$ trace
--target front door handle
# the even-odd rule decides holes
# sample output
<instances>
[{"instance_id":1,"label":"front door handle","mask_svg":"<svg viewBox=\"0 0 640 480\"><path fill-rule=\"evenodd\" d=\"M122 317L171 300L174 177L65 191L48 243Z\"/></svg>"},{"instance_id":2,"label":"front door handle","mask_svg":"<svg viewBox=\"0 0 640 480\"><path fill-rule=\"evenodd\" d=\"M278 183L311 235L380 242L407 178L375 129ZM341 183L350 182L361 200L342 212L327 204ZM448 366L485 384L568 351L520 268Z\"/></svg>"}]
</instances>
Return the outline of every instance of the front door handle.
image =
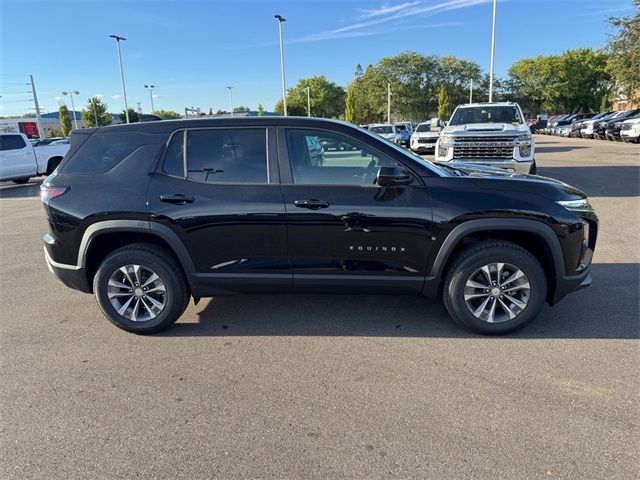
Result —
<instances>
[{"instance_id":1,"label":"front door handle","mask_svg":"<svg viewBox=\"0 0 640 480\"><path fill-rule=\"evenodd\" d=\"M160 201L163 202L180 205L191 203L195 202L195 198L193 197L186 196L182 194L174 194L172 195L160 195Z\"/></svg>"},{"instance_id":2,"label":"front door handle","mask_svg":"<svg viewBox=\"0 0 640 480\"><path fill-rule=\"evenodd\" d=\"M295 207L304 208L315 210L323 208L327 208L330 206L329 202L313 199L308 200L296 200L294 203Z\"/></svg>"}]
</instances>

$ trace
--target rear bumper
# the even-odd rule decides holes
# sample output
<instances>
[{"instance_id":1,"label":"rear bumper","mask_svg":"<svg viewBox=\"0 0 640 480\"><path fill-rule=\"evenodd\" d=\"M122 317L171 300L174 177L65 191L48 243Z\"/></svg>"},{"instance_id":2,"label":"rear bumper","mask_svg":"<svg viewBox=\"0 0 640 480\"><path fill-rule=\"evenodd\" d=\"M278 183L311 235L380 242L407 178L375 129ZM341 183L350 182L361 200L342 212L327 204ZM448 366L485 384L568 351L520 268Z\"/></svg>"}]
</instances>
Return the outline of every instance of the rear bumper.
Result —
<instances>
[{"instance_id":1,"label":"rear bumper","mask_svg":"<svg viewBox=\"0 0 640 480\"><path fill-rule=\"evenodd\" d=\"M54 261L51 257L47 247L49 244L45 239L44 253L47 266L50 272L54 274L60 281L68 287L86 293L92 293L92 289L87 279L86 272L84 268L73 265L64 264Z\"/></svg>"}]
</instances>

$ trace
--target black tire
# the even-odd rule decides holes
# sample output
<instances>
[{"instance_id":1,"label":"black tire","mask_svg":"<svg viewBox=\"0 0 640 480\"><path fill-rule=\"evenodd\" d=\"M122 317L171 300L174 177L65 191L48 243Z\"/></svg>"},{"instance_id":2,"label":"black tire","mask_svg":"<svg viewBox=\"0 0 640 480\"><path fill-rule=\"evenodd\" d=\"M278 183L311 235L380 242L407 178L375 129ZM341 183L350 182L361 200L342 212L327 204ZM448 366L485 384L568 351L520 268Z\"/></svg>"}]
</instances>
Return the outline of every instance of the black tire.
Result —
<instances>
[{"instance_id":1,"label":"black tire","mask_svg":"<svg viewBox=\"0 0 640 480\"><path fill-rule=\"evenodd\" d=\"M94 294L103 313L113 324L124 330L139 334L148 334L158 332L166 329L176 322L188 305L190 296L186 280L182 269L172 255L164 249L150 244L133 244L114 251L104 259L94 277L93 282ZM164 302L164 307L155 317L145 321L134 321L119 314L108 298L108 281L117 270L126 265L139 265L158 275L164 284L166 290L162 298Z\"/></svg>"},{"instance_id":2,"label":"black tire","mask_svg":"<svg viewBox=\"0 0 640 480\"><path fill-rule=\"evenodd\" d=\"M25 178L15 179L11 181L16 184L26 184L30 179L30 177L26 177Z\"/></svg>"},{"instance_id":3,"label":"black tire","mask_svg":"<svg viewBox=\"0 0 640 480\"><path fill-rule=\"evenodd\" d=\"M535 160L534 160L530 168L528 173L532 175L538 174L537 173L537 165Z\"/></svg>"},{"instance_id":4,"label":"black tire","mask_svg":"<svg viewBox=\"0 0 640 480\"><path fill-rule=\"evenodd\" d=\"M515 244L504 241L493 241L489 240L476 243L462 251L454 261L448 270L443 287L443 299L448 312L457 324L476 333L488 335L496 335L508 333L524 326L538 315L544 303L547 290L547 284L545 274L539 262L526 250ZM500 262L515 266L525 274L530 284L528 303L513 319L497 323L489 323L476 317L471 311L464 299L466 283L479 268L494 262Z\"/></svg>"}]
</instances>

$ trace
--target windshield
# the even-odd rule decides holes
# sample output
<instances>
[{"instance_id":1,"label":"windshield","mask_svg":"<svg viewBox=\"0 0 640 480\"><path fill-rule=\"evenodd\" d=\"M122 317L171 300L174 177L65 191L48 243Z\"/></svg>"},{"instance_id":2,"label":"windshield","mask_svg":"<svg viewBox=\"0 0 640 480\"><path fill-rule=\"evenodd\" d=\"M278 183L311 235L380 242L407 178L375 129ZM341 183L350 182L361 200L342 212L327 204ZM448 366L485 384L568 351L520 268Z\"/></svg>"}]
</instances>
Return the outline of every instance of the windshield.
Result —
<instances>
[{"instance_id":1,"label":"windshield","mask_svg":"<svg viewBox=\"0 0 640 480\"><path fill-rule=\"evenodd\" d=\"M399 124L395 126L397 131L398 130L403 131L407 129L405 125Z\"/></svg>"},{"instance_id":2,"label":"windshield","mask_svg":"<svg viewBox=\"0 0 640 480\"><path fill-rule=\"evenodd\" d=\"M522 120L518 108L513 106L488 106L484 107L478 107L458 108L455 112L451 120L450 125L458 125L484 123L510 123L518 125L522 124Z\"/></svg>"},{"instance_id":3,"label":"windshield","mask_svg":"<svg viewBox=\"0 0 640 480\"><path fill-rule=\"evenodd\" d=\"M429 132L430 130L430 125L428 124L419 124L416 129L415 131L418 132Z\"/></svg>"},{"instance_id":4,"label":"windshield","mask_svg":"<svg viewBox=\"0 0 640 480\"><path fill-rule=\"evenodd\" d=\"M369 131L380 134L390 134L394 133L393 126L389 125L387 126L376 126L370 127Z\"/></svg>"}]
</instances>

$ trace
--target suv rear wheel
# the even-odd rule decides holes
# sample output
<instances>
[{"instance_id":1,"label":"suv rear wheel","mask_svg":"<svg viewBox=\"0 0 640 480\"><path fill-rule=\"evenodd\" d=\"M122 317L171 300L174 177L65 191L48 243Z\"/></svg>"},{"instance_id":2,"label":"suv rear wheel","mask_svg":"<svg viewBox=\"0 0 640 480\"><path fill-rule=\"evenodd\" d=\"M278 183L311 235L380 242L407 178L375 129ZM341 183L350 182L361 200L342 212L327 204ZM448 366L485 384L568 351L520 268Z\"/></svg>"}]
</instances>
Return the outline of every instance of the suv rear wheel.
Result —
<instances>
[{"instance_id":1,"label":"suv rear wheel","mask_svg":"<svg viewBox=\"0 0 640 480\"><path fill-rule=\"evenodd\" d=\"M107 318L118 327L130 332L142 334L154 333L170 327L182 314L189 302L189 294L185 278L179 265L166 250L150 244L134 244L118 249L107 256L101 264L94 278L94 290L99 306Z\"/></svg>"},{"instance_id":2,"label":"suv rear wheel","mask_svg":"<svg viewBox=\"0 0 640 480\"><path fill-rule=\"evenodd\" d=\"M528 251L510 242L496 241L484 241L473 245L460 253L449 269L444 285L443 297L447 309L455 321L462 326L475 332L483 334L502 334L520 328L537 316L543 305L547 288L545 274L540 264Z\"/></svg>"}]
</instances>

